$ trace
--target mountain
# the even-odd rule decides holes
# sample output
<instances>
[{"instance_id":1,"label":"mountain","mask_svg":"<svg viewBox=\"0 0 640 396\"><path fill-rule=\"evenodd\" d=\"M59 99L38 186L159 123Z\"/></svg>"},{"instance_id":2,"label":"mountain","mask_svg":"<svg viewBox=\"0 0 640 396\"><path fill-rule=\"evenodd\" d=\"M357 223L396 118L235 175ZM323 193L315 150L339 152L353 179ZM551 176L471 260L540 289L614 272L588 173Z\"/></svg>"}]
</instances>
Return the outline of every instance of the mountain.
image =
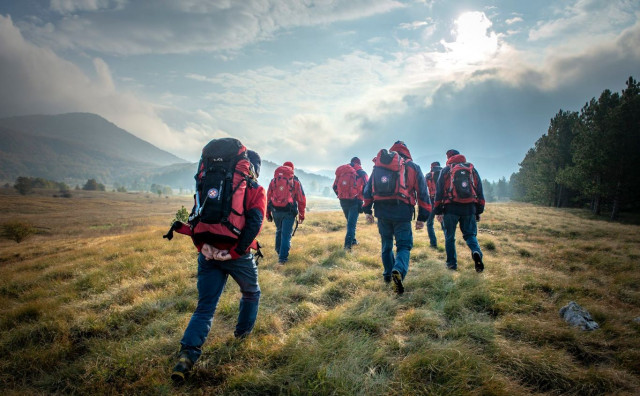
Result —
<instances>
[{"instance_id":1,"label":"mountain","mask_svg":"<svg viewBox=\"0 0 640 396\"><path fill-rule=\"evenodd\" d=\"M80 181L95 177L98 181L110 183L117 180L128 180L141 173L149 172L160 167L178 163L187 163L183 159L160 149L120 128L96 114L81 113L71 113L59 115L38 115L4 118L0 119L0 179L11 182L18 176L30 176L43 177L59 181Z\"/></svg>"},{"instance_id":2,"label":"mountain","mask_svg":"<svg viewBox=\"0 0 640 396\"><path fill-rule=\"evenodd\" d=\"M175 188L190 189L194 189L194 176L197 167L197 163L187 163L183 164L176 164L148 171L141 174L141 183L166 185ZM331 187L333 183L333 179L305 171L301 169L296 169L295 174L299 179L307 195L324 195L328 192L332 194ZM259 183L266 188L271 180L275 170L279 165L270 161L263 159L260 172Z\"/></svg>"},{"instance_id":3,"label":"mountain","mask_svg":"<svg viewBox=\"0 0 640 396\"><path fill-rule=\"evenodd\" d=\"M188 162L172 154L162 150L118 127L98 115L86 113L71 113L59 115L37 115L6 118L0 119L0 182L12 182L19 176L41 177L56 181L63 181L70 185L83 183L91 177L104 184L119 184L134 190L146 190L153 184L188 190L194 189L194 175L198 164ZM333 179L296 169L297 174L307 194L320 195L330 193ZM267 160L263 160L259 182L266 187L278 165Z\"/></svg>"}]
</instances>

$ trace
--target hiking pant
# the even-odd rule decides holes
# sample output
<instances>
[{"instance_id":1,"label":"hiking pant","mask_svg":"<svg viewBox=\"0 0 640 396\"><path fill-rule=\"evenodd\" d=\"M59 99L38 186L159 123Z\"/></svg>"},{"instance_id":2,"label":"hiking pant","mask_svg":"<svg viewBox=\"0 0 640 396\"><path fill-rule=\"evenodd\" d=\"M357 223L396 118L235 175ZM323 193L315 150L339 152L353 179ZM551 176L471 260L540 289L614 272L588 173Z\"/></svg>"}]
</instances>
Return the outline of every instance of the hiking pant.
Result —
<instances>
[{"instance_id":1,"label":"hiking pant","mask_svg":"<svg viewBox=\"0 0 640 396\"><path fill-rule=\"evenodd\" d=\"M240 338L249 334L252 330L256 320L261 292L258 282L258 269L252 253L250 253L235 260L222 261L206 260L203 254L199 254L198 259L197 287L198 291L198 302L195 310L181 340L181 351L185 351L189 354L189 358L194 362L199 358L202 352L201 348L211 328L215 311L220 297L229 276L233 278L239 286L242 294L240 301L238 317L234 335Z\"/></svg>"},{"instance_id":2,"label":"hiking pant","mask_svg":"<svg viewBox=\"0 0 640 396\"><path fill-rule=\"evenodd\" d=\"M341 200L340 203L344 214L347 221L347 227L344 244L344 249L350 249L354 243L356 239L356 231L358 216L359 218L360 202L357 200Z\"/></svg>"},{"instance_id":3,"label":"hiking pant","mask_svg":"<svg viewBox=\"0 0 640 396\"><path fill-rule=\"evenodd\" d=\"M426 223L426 226L429 238L430 244L433 248L437 246L437 240L434 228L434 221L435 215L433 211L431 211ZM442 223L440 223L441 227L444 233L444 227Z\"/></svg>"},{"instance_id":4,"label":"hiking pant","mask_svg":"<svg viewBox=\"0 0 640 396\"><path fill-rule=\"evenodd\" d=\"M378 227L381 238L381 255L384 269L383 274L385 281L390 281L393 269L399 271L403 279L407 274L409 267L410 254L413 244L411 221L395 221L378 218ZM396 245L396 252L395 257L393 250L394 236Z\"/></svg>"},{"instance_id":5,"label":"hiking pant","mask_svg":"<svg viewBox=\"0 0 640 396\"><path fill-rule=\"evenodd\" d=\"M448 268L453 269L457 269L457 260L455 240L456 227L458 223L464 239L472 253L476 251L479 252L482 258L482 252L477 240L477 225L475 215L459 215L445 213L443 221L445 237L446 263Z\"/></svg>"},{"instance_id":6,"label":"hiking pant","mask_svg":"<svg viewBox=\"0 0 640 396\"><path fill-rule=\"evenodd\" d=\"M285 211L279 212L274 210L272 213L273 220L276 227L275 246L275 250L279 257L279 262L285 262L288 260L289 252L291 245L291 240L293 229L295 222L296 214L291 212Z\"/></svg>"}]
</instances>

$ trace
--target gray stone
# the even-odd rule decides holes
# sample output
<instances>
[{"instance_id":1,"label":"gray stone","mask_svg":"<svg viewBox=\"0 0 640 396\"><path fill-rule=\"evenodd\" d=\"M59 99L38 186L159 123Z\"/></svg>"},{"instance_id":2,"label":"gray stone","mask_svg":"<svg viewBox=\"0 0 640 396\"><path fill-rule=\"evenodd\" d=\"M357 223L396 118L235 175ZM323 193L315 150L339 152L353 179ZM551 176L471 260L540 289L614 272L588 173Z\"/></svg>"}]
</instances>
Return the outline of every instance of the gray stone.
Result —
<instances>
[{"instance_id":1,"label":"gray stone","mask_svg":"<svg viewBox=\"0 0 640 396\"><path fill-rule=\"evenodd\" d=\"M570 301L568 304L560 309L560 316L568 323L572 326L577 327L583 330L589 330L587 331L598 329L599 325L594 321L589 312L573 301Z\"/></svg>"}]
</instances>

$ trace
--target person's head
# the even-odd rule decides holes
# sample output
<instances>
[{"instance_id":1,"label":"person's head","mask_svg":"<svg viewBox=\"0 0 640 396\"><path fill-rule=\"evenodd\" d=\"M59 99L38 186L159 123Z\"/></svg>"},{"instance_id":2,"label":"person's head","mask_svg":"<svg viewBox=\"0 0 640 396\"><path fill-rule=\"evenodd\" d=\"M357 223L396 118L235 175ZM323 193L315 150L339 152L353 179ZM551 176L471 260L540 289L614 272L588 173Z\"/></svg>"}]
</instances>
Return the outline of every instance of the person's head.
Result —
<instances>
[{"instance_id":1,"label":"person's head","mask_svg":"<svg viewBox=\"0 0 640 396\"><path fill-rule=\"evenodd\" d=\"M283 166L286 166L292 168L290 169L294 169L294 166L292 162L291 161L287 161L283 163Z\"/></svg>"},{"instance_id":2,"label":"person's head","mask_svg":"<svg viewBox=\"0 0 640 396\"><path fill-rule=\"evenodd\" d=\"M357 157L353 157L350 161L350 165L353 166L357 164L357 165L361 165L361 162L359 158Z\"/></svg>"},{"instance_id":3,"label":"person's head","mask_svg":"<svg viewBox=\"0 0 640 396\"><path fill-rule=\"evenodd\" d=\"M460 154L459 151L458 151L454 149L449 149L446 153L447 159L451 158L452 156Z\"/></svg>"},{"instance_id":4,"label":"person's head","mask_svg":"<svg viewBox=\"0 0 640 396\"><path fill-rule=\"evenodd\" d=\"M256 176L259 176L261 164L261 159L258 153L252 150L247 150L247 155L254 169Z\"/></svg>"},{"instance_id":5,"label":"person's head","mask_svg":"<svg viewBox=\"0 0 640 396\"><path fill-rule=\"evenodd\" d=\"M402 157L406 158L411 159L411 156L408 148L404 142L399 140L400 141L397 141L391 146L390 151L394 151L399 153Z\"/></svg>"},{"instance_id":6,"label":"person's head","mask_svg":"<svg viewBox=\"0 0 640 396\"><path fill-rule=\"evenodd\" d=\"M431 169L433 170L435 168L440 168L441 166L439 162L437 161L431 163Z\"/></svg>"}]
</instances>

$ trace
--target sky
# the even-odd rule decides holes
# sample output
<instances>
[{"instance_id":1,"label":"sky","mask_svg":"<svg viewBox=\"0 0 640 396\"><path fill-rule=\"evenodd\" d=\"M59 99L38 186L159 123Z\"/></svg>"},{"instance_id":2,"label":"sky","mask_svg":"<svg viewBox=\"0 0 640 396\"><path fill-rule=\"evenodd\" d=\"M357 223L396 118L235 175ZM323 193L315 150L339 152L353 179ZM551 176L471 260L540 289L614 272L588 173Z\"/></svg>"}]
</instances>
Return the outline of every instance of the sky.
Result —
<instances>
[{"instance_id":1,"label":"sky","mask_svg":"<svg viewBox=\"0 0 640 396\"><path fill-rule=\"evenodd\" d=\"M233 136L272 162L292 161L296 167L308 170L334 169L358 155L367 171L377 152L399 140L405 141L415 161L427 172L432 161L446 162L445 151L457 148L478 170L482 178L493 180L516 173L525 154L548 129L551 118L561 110L576 111L607 88L620 93L629 77L640 78L640 0L475 1L413 0L0 0L0 116L85 112L96 113L137 136L188 161L197 161L202 148L210 139Z\"/></svg>"}]
</instances>

